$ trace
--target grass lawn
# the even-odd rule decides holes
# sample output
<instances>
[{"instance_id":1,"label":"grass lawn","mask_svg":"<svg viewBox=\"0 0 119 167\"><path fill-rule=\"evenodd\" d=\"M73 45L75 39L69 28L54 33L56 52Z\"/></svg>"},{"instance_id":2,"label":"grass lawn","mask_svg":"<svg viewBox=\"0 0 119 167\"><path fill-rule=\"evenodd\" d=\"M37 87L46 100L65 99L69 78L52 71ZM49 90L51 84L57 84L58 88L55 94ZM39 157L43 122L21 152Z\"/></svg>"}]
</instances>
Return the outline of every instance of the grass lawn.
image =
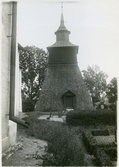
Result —
<instances>
[{"instance_id":1,"label":"grass lawn","mask_svg":"<svg viewBox=\"0 0 119 167\"><path fill-rule=\"evenodd\" d=\"M45 120L38 120L38 117L41 115L38 113L32 112L34 113L28 113L29 117L26 117L25 120L30 123L30 128L25 132L27 133L31 136L33 136L42 140L44 140L48 142L48 146L47 150L50 155L53 155L45 161L43 165L46 166L51 166L49 165L58 166L84 166L84 155L86 152L85 148L82 141L82 133L83 127L80 126L78 127L67 126L67 125L60 122L56 122Z\"/></svg>"}]
</instances>

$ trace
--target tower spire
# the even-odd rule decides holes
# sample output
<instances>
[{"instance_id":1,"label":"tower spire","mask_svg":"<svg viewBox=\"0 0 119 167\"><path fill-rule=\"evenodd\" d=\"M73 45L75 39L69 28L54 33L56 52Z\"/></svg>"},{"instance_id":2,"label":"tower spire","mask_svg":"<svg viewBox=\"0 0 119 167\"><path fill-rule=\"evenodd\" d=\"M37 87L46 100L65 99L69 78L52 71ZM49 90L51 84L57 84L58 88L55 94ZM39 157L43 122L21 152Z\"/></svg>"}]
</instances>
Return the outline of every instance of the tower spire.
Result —
<instances>
[{"instance_id":1,"label":"tower spire","mask_svg":"<svg viewBox=\"0 0 119 167\"><path fill-rule=\"evenodd\" d=\"M61 2L61 18L60 23L60 27L65 27L64 23L63 10L63 2Z\"/></svg>"}]
</instances>

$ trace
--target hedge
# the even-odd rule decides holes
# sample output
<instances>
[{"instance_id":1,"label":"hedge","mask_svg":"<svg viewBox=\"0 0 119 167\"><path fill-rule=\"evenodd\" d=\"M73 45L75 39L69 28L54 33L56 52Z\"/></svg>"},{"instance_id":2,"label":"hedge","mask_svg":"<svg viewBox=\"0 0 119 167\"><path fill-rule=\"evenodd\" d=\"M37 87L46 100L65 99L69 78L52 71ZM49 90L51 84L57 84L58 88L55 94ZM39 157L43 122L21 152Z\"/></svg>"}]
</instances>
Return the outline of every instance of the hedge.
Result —
<instances>
[{"instance_id":1,"label":"hedge","mask_svg":"<svg viewBox=\"0 0 119 167\"><path fill-rule=\"evenodd\" d=\"M96 164L102 166L112 166L112 164L111 160L117 160L115 159L117 156L116 148L110 148L109 144L107 149L104 148L106 147L103 148L97 145L97 143L94 138L91 132L89 131L86 132L83 132L83 139L85 146L86 147L88 152L96 157ZM112 156L112 154L113 154L115 155ZM113 159L111 158L113 157Z\"/></svg>"},{"instance_id":2,"label":"hedge","mask_svg":"<svg viewBox=\"0 0 119 167\"><path fill-rule=\"evenodd\" d=\"M67 124L76 126L77 125L88 125L86 126L95 125L116 125L116 112L111 110L92 110L90 111L83 110L79 111L72 111L68 112L66 116L66 120Z\"/></svg>"},{"instance_id":3,"label":"hedge","mask_svg":"<svg viewBox=\"0 0 119 167\"><path fill-rule=\"evenodd\" d=\"M98 165L105 166L112 166L111 160L110 159L106 153L105 152L103 148L98 148L98 146L95 150L95 156L98 161Z\"/></svg>"},{"instance_id":4,"label":"hedge","mask_svg":"<svg viewBox=\"0 0 119 167\"><path fill-rule=\"evenodd\" d=\"M91 131L92 135L95 136L109 136L109 130L95 130Z\"/></svg>"},{"instance_id":5,"label":"hedge","mask_svg":"<svg viewBox=\"0 0 119 167\"><path fill-rule=\"evenodd\" d=\"M114 147L110 147L105 149L106 154L109 156L110 160L115 161L117 161L117 147L116 146Z\"/></svg>"},{"instance_id":6,"label":"hedge","mask_svg":"<svg viewBox=\"0 0 119 167\"><path fill-rule=\"evenodd\" d=\"M83 139L85 146L87 150L90 154L93 154L94 151L96 146L97 146L96 140L94 138L90 131L87 131L82 133L83 137Z\"/></svg>"}]
</instances>

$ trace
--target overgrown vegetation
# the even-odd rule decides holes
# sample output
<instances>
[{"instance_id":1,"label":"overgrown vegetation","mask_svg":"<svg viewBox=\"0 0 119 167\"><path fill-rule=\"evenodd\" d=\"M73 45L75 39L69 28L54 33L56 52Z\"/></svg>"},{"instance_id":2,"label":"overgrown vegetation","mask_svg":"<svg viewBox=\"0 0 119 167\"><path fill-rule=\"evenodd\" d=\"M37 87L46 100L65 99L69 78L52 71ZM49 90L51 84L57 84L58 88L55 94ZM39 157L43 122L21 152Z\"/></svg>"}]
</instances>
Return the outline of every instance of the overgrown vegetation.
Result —
<instances>
[{"instance_id":1,"label":"overgrown vegetation","mask_svg":"<svg viewBox=\"0 0 119 167\"><path fill-rule=\"evenodd\" d=\"M105 165L109 165L113 162L111 161L116 161L116 145L112 143L111 143L107 145L101 144L98 145L97 141L93 138L96 134L98 136L101 132L101 135L108 135L106 130L104 131L96 131L96 133L93 133L92 129L96 128L97 127L101 126L105 127L105 125L109 125L110 120L104 124L100 121L98 121L100 115L94 114L93 120L93 124L91 124L91 119L89 118L90 119L89 123L85 124L88 118L85 119L85 121L80 123L80 126L75 126L64 124L60 123L62 122L57 122L45 120L39 120L38 117L42 115L42 113L36 112L32 112L30 113L26 113L30 115L30 116L24 119L29 123L30 123L30 129L29 129L25 131L29 134L28 135L36 137L42 140L43 140L47 141L48 145L46 149L47 153L45 157L44 155L43 162L43 166L84 166L85 164L92 165L101 165L99 166ZM87 117L85 112L85 115L83 110L82 112L83 112L82 116L77 113L78 114L77 117L80 121L79 122L86 117ZM94 155L95 159L93 160L92 160L90 155ZM112 119L112 124L115 123L114 119L114 115ZM114 111L110 111L110 118L112 117L111 113ZM73 119L76 115L75 111L73 112L75 116L73 116ZM101 120L105 118L103 114ZM105 111L103 109L100 113L104 112ZM97 126L96 122L99 122L98 126ZM71 111L67 114L72 113ZM91 112L95 112L97 111L93 111ZM114 156L111 155L114 154Z\"/></svg>"},{"instance_id":2,"label":"overgrown vegetation","mask_svg":"<svg viewBox=\"0 0 119 167\"><path fill-rule=\"evenodd\" d=\"M116 112L111 110L94 110L90 111L72 111L68 113L67 112L66 121L69 125L74 125L89 126L96 126L101 124L102 125L116 125Z\"/></svg>"},{"instance_id":3,"label":"overgrown vegetation","mask_svg":"<svg viewBox=\"0 0 119 167\"><path fill-rule=\"evenodd\" d=\"M53 122L44 120L40 120L36 119L37 118L33 116L29 118L26 118L26 121L30 123L31 125L29 130L28 131L29 134L38 138L44 140L48 142L48 149L47 151L53 155L50 159L46 159L46 160L43 165L46 166L54 165L55 166L83 166L84 152L84 147L82 141L82 137L81 132L82 134L82 128L80 127L69 127L65 124L63 124L59 122Z\"/></svg>"}]
</instances>

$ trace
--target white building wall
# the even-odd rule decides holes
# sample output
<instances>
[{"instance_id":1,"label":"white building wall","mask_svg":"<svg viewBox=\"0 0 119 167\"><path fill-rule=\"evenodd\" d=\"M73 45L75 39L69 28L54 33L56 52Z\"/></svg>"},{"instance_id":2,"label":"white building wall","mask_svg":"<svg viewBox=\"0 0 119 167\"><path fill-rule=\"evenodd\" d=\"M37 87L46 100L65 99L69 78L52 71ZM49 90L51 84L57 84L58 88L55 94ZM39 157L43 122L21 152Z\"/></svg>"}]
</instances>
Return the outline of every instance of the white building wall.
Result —
<instances>
[{"instance_id":1,"label":"white building wall","mask_svg":"<svg viewBox=\"0 0 119 167\"><path fill-rule=\"evenodd\" d=\"M2 68L2 80L1 78L2 84L2 100L2 126L4 130L2 132L2 138L5 138L8 134L8 129L6 129L6 126L8 126L9 114L9 104L10 88L10 61L11 45L11 38L6 36L10 36L11 22L11 18L7 15L12 12L11 11L12 7L10 3L3 3L2 6L2 55L1 53L2 59L2 64L1 62Z\"/></svg>"},{"instance_id":2,"label":"white building wall","mask_svg":"<svg viewBox=\"0 0 119 167\"><path fill-rule=\"evenodd\" d=\"M21 69L19 67L19 53L17 48L16 52L16 56L17 54L16 59L16 67L15 82L15 116L17 116L19 112L22 112L22 102L21 97L22 99L21 94ZM18 49L18 46L17 47Z\"/></svg>"},{"instance_id":3,"label":"white building wall","mask_svg":"<svg viewBox=\"0 0 119 167\"><path fill-rule=\"evenodd\" d=\"M3 2L2 5L2 47L1 58L2 56L1 63L2 74L1 77L1 94L2 92L1 100L2 118L2 152L3 152L8 149L11 145L15 144L17 136L17 124L12 121L9 120L10 104L10 78L11 60L11 47L12 23L12 10L13 2ZM20 88L20 79L21 75L19 69L19 56L20 55L16 54L16 71L15 78L16 76L15 95L15 100L16 98L15 105L15 115L18 115L18 111L22 111L21 108L20 103L21 105L21 98L20 100L21 95ZM18 47L15 49L18 50Z\"/></svg>"}]
</instances>

